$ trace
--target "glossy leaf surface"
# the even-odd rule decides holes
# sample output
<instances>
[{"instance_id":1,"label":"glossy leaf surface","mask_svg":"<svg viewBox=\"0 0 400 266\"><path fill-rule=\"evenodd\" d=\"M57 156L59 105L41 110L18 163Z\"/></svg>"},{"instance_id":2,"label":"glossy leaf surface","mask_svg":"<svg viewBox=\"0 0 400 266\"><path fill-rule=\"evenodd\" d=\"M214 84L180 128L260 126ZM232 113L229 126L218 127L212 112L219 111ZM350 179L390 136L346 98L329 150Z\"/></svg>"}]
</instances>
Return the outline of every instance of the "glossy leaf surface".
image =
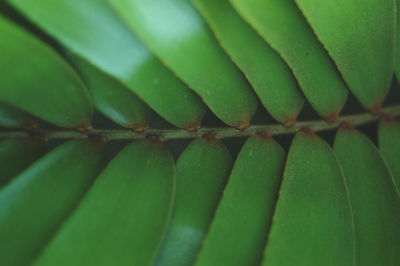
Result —
<instances>
[{"instance_id":1,"label":"glossy leaf surface","mask_svg":"<svg viewBox=\"0 0 400 266\"><path fill-rule=\"evenodd\" d=\"M398 192L393 182L393 178L380 154L373 143L365 136L353 129L340 129L337 134L334 145L334 149L343 168L348 184L351 202L354 213L354 220L356 237L355 241L356 245L356 259L357 265L370 266L382 265L393 266L397 265L400 260L400 254L398 251L400 248L400 200Z\"/></svg>"},{"instance_id":2,"label":"glossy leaf surface","mask_svg":"<svg viewBox=\"0 0 400 266\"><path fill-rule=\"evenodd\" d=\"M309 22L316 34L335 62L344 79L353 93L364 106L369 109L380 107L390 87L392 78L395 53L394 45L396 33L395 0L370 0L366 1L352 0L319 1L317 4L315 0L295 0Z\"/></svg>"},{"instance_id":3,"label":"glossy leaf surface","mask_svg":"<svg viewBox=\"0 0 400 266\"><path fill-rule=\"evenodd\" d=\"M46 0L8 0L11 3L41 27L48 32L64 45L103 71L110 74L118 79L161 115L177 126L188 128L199 126L205 111L204 105L199 97L195 94L169 70L162 65L128 27L122 21L106 1L90 0L83 1L79 0L60 1ZM116 92L116 94L123 94L126 92ZM118 86L113 89L118 90Z\"/></svg>"},{"instance_id":4,"label":"glossy leaf surface","mask_svg":"<svg viewBox=\"0 0 400 266\"><path fill-rule=\"evenodd\" d=\"M174 208L167 235L157 261L156 265L163 266L192 265L202 242L208 230L225 185L232 167L232 159L230 153L222 143L217 140L212 140L200 139L194 141L188 146L180 157L177 163L177 188Z\"/></svg>"},{"instance_id":5,"label":"glossy leaf surface","mask_svg":"<svg viewBox=\"0 0 400 266\"><path fill-rule=\"evenodd\" d=\"M354 265L354 240L353 219L343 172L334 153L327 143L315 135L307 133L298 133L295 137L291 146L287 160L279 196L264 256L263 266L280 266L295 265L299 266L322 265L330 266L345 265Z\"/></svg>"},{"instance_id":6,"label":"glossy leaf surface","mask_svg":"<svg viewBox=\"0 0 400 266\"><path fill-rule=\"evenodd\" d=\"M140 37L156 55L195 91L199 94L214 113L223 121L229 125L239 127L243 127L248 124L257 107L257 100L251 88L241 73L221 48L215 39L202 18L190 1L174 0L153 0L149 1L133 0L111 0L113 5Z\"/></svg>"},{"instance_id":7,"label":"glossy leaf surface","mask_svg":"<svg viewBox=\"0 0 400 266\"><path fill-rule=\"evenodd\" d=\"M194 265L199 266L217 265L221 266L248 265L256 265L260 262L269 227L271 222L275 204L279 189L285 158L285 153L278 143L268 137L255 136L250 138L244 145L235 163L227 185L212 222L211 227L208 233Z\"/></svg>"},{"instance_id":8,"label":"glossy leaf surface","mask_svg":"<svg viewBox=\"0 0 400 266\"><path fill-rule=\"evenodd\" d=\"M171 155L160 142L137 141L124 148L113 160L101 174L74 213L67 221L43 253L33 265L115 265L151 265L161 244L168 222L175 190L175 169Z\"/></svg>"},{"instance_id":9,"label":"glossy leaf surface","mask_svg":"<svg viewBox=\"0 0 400 266\"><path fill-rule=\"evenodd\" d=\"M15 266L29 264L51 238L57 229L73 210L90 185L106 163L106 155L105 145L87 141L72 141L56 148L20 174L10 183L0 191L0 253L2 264Z\"/></svg>"},{"instance_id":10,"label":"glossy leaf surface","mask_svg":"<svg viewBox=\"0 0 400 266\"><path fill-rule=\"evenodd\" d=\"M0 17L0 49L2 53L0 60L0 69L2 74L0 77L0 100L7 104L11 105L34 115L40 118L58 126L70 128L80 128L84 129L90 126L90 122L92 117L93 105L88 91L86 87L69 65L55 52L51 48L29 33L2 17Z\"/></svg>"},{"instance_id":11,"label":"glossy leaf surface","mask_svg":"<svg viewBox=\"0 0 400 266\"><path fill-rule=\"evenodd\" d=\"M293 0L230 0L233 5L237 10L264 38L286 61L294 73L306 97L320 116L330 119L335 119L345 103L347 96L347 90L346 86L327 53L313 32Z\"/></svg>"},{"instance_id":12,"label":"glossy leaf surface","mask_svg":"<svg viewBox=\"0 0 400 266\"><path fill-rule=\"evenodd\" d=\"M120 125L128 128L132 128L136 130L147 128L152 113L149 107L141 100L120 82L102 71L91 64L84 59L76 55L70 54L69 57L87 85L91 93L96 109Z\"/></svg>"},{"instance_id":13,"label":"glossy leaf surface","mask_svg":"<svg viewBox=\"0 0 400 266\"><path fill-rule=\"evenodd\" d=\"M210 26L222 46L244 73L252 85L256 93L263 104L275 119L285 124L293 124L302 108L304 100L303 96L298 88L297 83L291 71L279 54L270 47L255 30L242 19L233 8L228 0L196 0L194 2Z\"/></svg>"}]
</instances>

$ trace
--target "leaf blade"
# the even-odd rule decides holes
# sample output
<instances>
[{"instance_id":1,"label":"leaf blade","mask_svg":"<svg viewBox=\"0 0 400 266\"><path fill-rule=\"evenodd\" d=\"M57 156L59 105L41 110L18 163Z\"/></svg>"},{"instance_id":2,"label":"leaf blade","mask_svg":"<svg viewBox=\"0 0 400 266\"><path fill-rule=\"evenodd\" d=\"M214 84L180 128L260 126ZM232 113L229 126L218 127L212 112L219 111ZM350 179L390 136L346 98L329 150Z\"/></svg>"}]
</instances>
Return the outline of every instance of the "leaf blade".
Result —
<instances>
[{"instance_id":1,"label":"leaf blade","mask_svg":"<svg viewBox=\"0 0 400 266\"><path fill-rule=\"evenodd\" d=\"M74 213L67 221L39 258L35 261L34 265L113 265L150 265L154 260L159 247L169 219L175 190L175 171L172 157L162 144L157 142L138 141L129 145L120 152L101 174Z\"/></svg>"},{"instance_id":2,"label":"leaf blade","mask_svg":"<svg viewBox=\"0 0 400 266\"><path fill-rule=\"evenodd\" d=\"M169 0L138 1L134 0L126 1L114 0L110 2L130 26L156 55L194 90L220 119L229 125L239 127L247 126L257 107L257 100L249 85L240 72L219 46L203 20L189 1Z\"/></svg>"},{"instance_id":3,"label":"leaf blade","mask_svg":"<svg viewBox=\"0 0 400 266\"><path fill-rule=\"evenodd\" d=\"M7 139L0 142L0 189L6 184L15 176L44 154L46 150L45 144L43 140L27 139Z\"/></svg>"},{"instance_id":4,"label":"leaf blade","mask_svg":"<svg viewBox=\"0 0 400 266\"><path fill-rule=\"evenodd\" d=\"M230 153L222 143L217 140L198 139L189 144L177 162L177 189L174 208L167 235L157 260L156 265L163 266L188 265L192 265L198 250L207 232L224 187L232 166L232 159Z\"/></svg>"},{"instance_id":5,"label":"leaf blade","mask_svg":"<svg viewBox=\"0 0 400 266\"><path fill-rule=\"evenodd\" d=\"M275 119L284 124L293 124L302 108L304 102L304 98L299 89L296 81L291 71L279 54L275 51L240 17L227 0L214 1L208 0L196 0L194 3L210 26L217 39L225 50L244 73L251 84L262 103Z\"/></svg>"},{"instance_id":6,"label":"leaf blade","mask_svg":"<svg viewBox=\"0 0 400 266\"><path fill-rule=\"evenodd\" d=\"M284 165L285 153L278 143L268 137L255 136L250 138L244 145L236 161L223 195L217 209L209 231L201 248L195 263L196 266L205 265L255 265L260 262L265 241L269 228L281 179L282 172Z\"/></svg>"},{"instance_id":7,"label":"leaf blade","mask_svg":"<svg viewBox=\"0 0 400 266\"><path fill-rule=\"evenodd\" d=\"M384 161L373 143L365 136L353 129L349 128L343 128L338 131L334 145L334 149L343 168L344 173L347 179L352 207L354 212L354 216L356 239L356 256L357 264L366 266L373 265L394 265L398 264L399 258L398 250L400 246L400 230L398 226L400 219L400 205L398 193L395 187L390 173Z\"/></svg>"},{"instance_id":8,"label":"leaf blade","mask_svg":"<svg viewBox=\"0 0 400 266\"><path fill-rule=\"evenodd\" d=\"M206 109L200 98L193 92L156 58L130 29L125 24L118 16L106 1L89 0L85 1L76 0L64 1L40 0L9 0L10 3L67 47L103 71L118 79L128 88L162 116L178 127L191 128L199 126Z\"/></svg>"},{"instance_id":9,"label":"leaf blade","mask_svg":"<svg viewBox=\"0 0 400 266\"><path fill-rule=\"evenodd\" d=\"M393 176L398 188L400 188L400 165L399 161L400 155L400 127L399 123L395 120L389 119L391 120L382 120L379 125L378 130L378 138L379 148L387 163Z\"/></svg>"},{"instance_id":10,"label":"leaf blade","mask_svg":"<svg viewBox=\"0 0 400 266\"><path fill-rule=\"evenodd\" d=\"M233 5L242 17L248 21L272 47L280 53L294 73L305 96L319 115L330 120L334 120L338 115L346 101L348 92L345 84L336 69L329 56L314 34L294 2L291 0L252 0L246 1L234 0L230 0Z\"/></svg>"},{"instance_id":11,"label":"leaf blade","mask_svg":"<svg viewBox=\"0 0 400 266\"><path fill-rule=\"evenodd\" d=\"M327 143L315 135L307 133L298 133L295 137L290 149L286 165L282 184L264 257L263 265L297 265L301 266L316 265L354 265L354 237L352 213L344 176L337 159L332 150Z\"/></svg>"},{"instance_id":12,"label":"leaf blade","mask_svg":"<svg viewBox=\"0 0 400 266\"><path fill-rule=\"evenodd\" d=\"M49 153L20 174L10 183L0 191L0 232L2 236L0 240L2 262L8 265L25 265L29 263L46 243L57 228L69 214L85 192L106 162L106 154L105 145L86 141L72 141L61 146Z\"/></svg>"},{"instance_id":13,"label":"leaf blade","mask_svg":"<svg viewBox=\"0 0 400 266\"><path fill-rule=\"evenodd\" d=\"M341 0L333 2L325 1L315 5L315 1L305 0L296 0L297 4L307 19L336 64L344 79L353 93L365 108L372 110L379 108L386 96L392 80L395 52L394 45L396 32L395 25L395 4L393 0L375 0L363 2L355 0Z\"/></svg>"},{"instance_id":14,"label":"leaf blade","mask_svg":"<svg viewBox=\"0 0 400 266\"><path fill-rule=\"evenodd\" d=\"M0 83L2 90L0 90L0 99L5 103L25 111L58 126L70 128L80 128L84 129L90 127L93 110L92 100L86 87L69 65L57 54L45 44L29 33L2 17L0 17L0 48L3 52L0 62L0 68L2 72ZM53 88L57 88L56 92Z\"/></svg>"}]
</instances>

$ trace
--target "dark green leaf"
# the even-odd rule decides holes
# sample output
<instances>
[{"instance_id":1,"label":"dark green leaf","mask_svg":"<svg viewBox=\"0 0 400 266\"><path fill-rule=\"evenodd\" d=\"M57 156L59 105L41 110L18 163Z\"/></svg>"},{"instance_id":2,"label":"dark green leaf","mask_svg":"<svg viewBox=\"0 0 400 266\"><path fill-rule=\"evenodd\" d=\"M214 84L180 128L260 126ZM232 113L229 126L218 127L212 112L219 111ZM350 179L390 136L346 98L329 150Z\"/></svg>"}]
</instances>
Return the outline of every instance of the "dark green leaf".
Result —
<instances>
[{"instance_id":1,"label":"dark green leaf","mask_svg":"<svg viewBox=\"0 0 400 266\"><path fill-rule=\"evenodd\" d=\"M169 220L175 189L175 169L172 157L162 144L158 142L138 141L131 144L121 151L100 175L75 212L65 224L35 263L34 265L68 266L75 265L93 265L100 266L119 265L135 265L140 266L151 265L161 244Z\"/></svg>"},{"instance_id":2,"label":"dark green leaf","mask_svg":"<svg viewBox=\"0 0 400 266\"><path fill-rule=\"evenodd\" d=\"M380 124L378 130L379 148L387 163L390 169L395 181L398 188L400 188L400 123L395 120L383 120Z\"/></svg>"},{"instance_id":3,"label":"dark green leaf","mask_svg":"<svg viewBox=\"0 0 400 266\"><path fill-rule=\"evenodd\" d=\"M351 202L354 215L354 220L356 237L355 241L356 245L356 259L357 265L368 266L375 266L380 265L391 266L395 266L399 265L400 257L400 201L398 192L393 182L393 178L380 154L373 143L365 136L353 129L347 128L343 128L338 131L334 146L335 151L343 168L348 184Z\"/></svg>"},{"instance_id":4,"label":"dark green leaf","mask_svg":"<svg viewBox=\"0 0 400 266\"><path fill-rule=\"evenodd\" d=\"M15 176L44 154L46 150L44 141L37 139L8 139L0 142L0 188L5 184L9 182L11 178Z\"/></svg>"},{"instance_id":5,"label":"dark green leaf","mask_svg":"<svg viewBox=\"0 0 400 266\"><path fill-rule=\"evenodd\" d=\"M106 162L106 154L105 145L88 141L72 141L57 148L32 165L18 176L8 185L0 191L0 255L2 264L16 266L29 264L36 255L49 240L64 220L72 211Z\"/></svg>"},{"instance_id":6,"label":"dark green leaf","mask_svg":"<svg viewBox=\"0 0 400 266\"><path fill-rule=\"evenodd\" d=\"M0 103L0 127L11 128L29 128L33 127L37 125L37 119L33 117L25 112L15 108L3 103Z\"/></svg>"}]
</instances>

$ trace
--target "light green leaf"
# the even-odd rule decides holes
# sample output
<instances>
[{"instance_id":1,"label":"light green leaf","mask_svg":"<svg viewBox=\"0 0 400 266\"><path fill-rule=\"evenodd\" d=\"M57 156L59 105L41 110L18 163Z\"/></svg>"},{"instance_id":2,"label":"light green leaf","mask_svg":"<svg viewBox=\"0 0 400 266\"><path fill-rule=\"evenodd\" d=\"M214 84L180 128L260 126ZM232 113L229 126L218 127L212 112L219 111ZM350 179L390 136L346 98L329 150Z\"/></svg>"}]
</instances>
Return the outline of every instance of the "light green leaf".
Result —
<instances>
[{"instance_id":1,"label":"light green leaf","mask_svg":"<svg viewBox=\"0 0 400 266\"><path fill-rule=\"evenodd\" d=\"M299 89L296 81L291 71L279 54L270 47L255 30L242 19L232 7L228 0L195 0L194 2L214 32L217 38L223 47L247 77L261 101L272 116L278 121L288 125L295 123L297 117L303 106L304 98Z\"/></svg>"},{"instance_id":2,"label":"light green leaf","mask_svg":"<svg viewBox=\"0 0 400 266\"><path fill-rule=\"evenodd\" d=\"M199 126L206 109L200 98L193 92L169 70L162 65L136 36L119 18L106 1L90 0L72 0L64 1L42 0L9 0L10 3L67 47L103 71L118 79L133 92L137 95L162 116L177 126L187 128L195 128ZM113 90L121 90L121 87L114 87ZM126 92L116 92L117 96ZM103 101L107 101L105 95Z\"/></svg>"},{"instance_id":3,"label":"light green leaf","mask_svg":"<svg viewBox=\"0 0 400 266\"><path fill-rule=\"evenodd\" d=\"M278 51L288 64L294 73L306 97L319 115L330 120L335 120L346 101L347 95L347 88L339 73L321 44L316 37L310 27L293 0L230 0L233 5L237 10L264 38L274 49Z\"/></svg>"},{"instance_id":4,"label":"light green leaf","mask_svg":"<svg viewBox=\"0 0 400 266\"><path fill-rule=\"evenodd\" d=\"M100 70L78 55L69 54L68 56L75 66L90 90L96 109L98 110L115 122L122 126L136 130L142 130L148 127L152 112L150 108L141 100L127 88L117 80Z\"/></svg>"},{"instance_id":5,"label":"light green leaf","mask_svg":"<svg viewBox=\"0 0 400 266\"><path fill-rule=\"evenodd\" d=\"M268 137L256 136L250 138L244 145L236 161L222 198L219 204L209 232L206 237L195 264L196 266L223 265L229 266L256 265L261 261L262 253L269 229L278 192L285 160L285 153L278 143Z\"/></svg>"},{"instance_id":6,"label":"light green leaf","mask_svg":"<svg viewBox=\"0 0 400 266\"><path fill-rule=\"evenodd\" d=\"M196 92L200 95L213 112L223 121L229 125L237 127L246 127L257 107L257 100L251 88L241 73L220 47L200 15L197 12L190 1L174 0L152 0L148 1L136 0L114 0L110 1L126 21L155 54Z\"/></svg>"},{"instance_id":7,"label":"light green leaf","mask_svg":"<svg viewBox=\"0 0 400 266\"><path fill-rule=\"evenodd\" d=\"M167 235L162 249L159 255L156 265L161 266L192 265L196 256L198 250L207 232L214 213L232 166L232 159L230 154L226 147L219 141L212 139L200 139L192 142L180 157L177 163L177 189L174 209Z\"/></svg>"},{"instance_id":8,"label":"light green leaf","mask_svg":"<svg viewBox=\"0 0 400 266\"><path fill-rule=\"evenodd\" d=\"M394 47L396 30L395 0L345 0L325 1L305 0L295 0L298 5L311 25L316 34L331 56L352 92L365 108L372 110L379 109L390 87L393 73L395 51Z\"/></svg>"},{"instance_id":9,"label":"light green leaf","mask_svg":"<svg viewBox=\"0 0 400 266\"><path fill-rule=\"evenodd\" d=\"M5 103L13 106L38 117L60 127L75 128L85 129L89 127L93 111L93 105L88 91L83 83L69 65L55 52L51 48L23 29L2 17L0 17L0 49L2 52L0 59L0 69L1 73L0 80L0 100Z\"/></svg>"},{"instance_id":10,"label":"light green leaf","mask_svg":"<svg viewBox=\"0 0 400 266\"><path fill-rule=\"evenodd\" d=\"M286 164L283 180L264 257L263 266L286 266L290 265L303 266L317 265L332 266L340 266L354 265L354 231L352 214L345 180L341 168L335 155L327 143L315 135L307 133L298 133L295 137L291 146Z\"/></svg>"}]
</instances>

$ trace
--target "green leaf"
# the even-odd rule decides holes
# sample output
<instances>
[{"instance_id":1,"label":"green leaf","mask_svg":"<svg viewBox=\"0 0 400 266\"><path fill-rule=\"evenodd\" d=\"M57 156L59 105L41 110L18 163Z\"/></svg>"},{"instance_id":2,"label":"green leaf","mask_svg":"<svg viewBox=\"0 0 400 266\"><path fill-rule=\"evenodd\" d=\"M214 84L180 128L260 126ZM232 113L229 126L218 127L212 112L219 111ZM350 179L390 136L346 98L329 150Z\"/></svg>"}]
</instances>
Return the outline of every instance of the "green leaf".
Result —
<instances>
[{"instance_id":1,"label":"green leaf","mask_svg":"<svg viewBox=\"0 0 400 266\"><path fill-rule=\"evenodd\" d=\"M134 0L113 0L110 1L126 21L155 54L196 92L200 95L213 112L223 121L229 125L237 127L246 127L257 107L257 100L251 88L241 73L220 47L203 20L189 1L175 0L154 0L150 1Z\"/></svg>"},{"instance_id":2,"label":"green leaf","mask_svg":"<svg viewBox=\"0 0 400 266\"><path fill-rule=\"evenodd\" d=\"M219 141L212 139L199 139L194 141L188 146L180 157L177 163L177 187L174 210L164 244L158 257L156 265L161 266L192 265L198 250L206 234L230 172L232 165L232 159L230 154L226 147Z\"/></svg>"},{"instance_id":3,"label":"green leaf","mask_svg":"<svg viewBox=\"0 0 400 266\"><path fill-rule=\"evenodd\" d=\"M398 82L400 82L400 14L400 0L395 0L396 2L396 22L397 20L396 27L396 36L395 49L395 53L396 57L395 58L395 73L397 77Z\"/></svg>"},{"instance_id":4,"label":"green leaf","mask_svg":"<svg viewBox=\"0 0 400 266\"><path fill-rule=\"evenodd\" d=\"M378 130L378 134L379 148L387 163L389 167L394 178L394 180L398 188L400 188L400 123L393 119L387 120L382 120L379 125Z\"/></svg>"},{"instance_id":5,"label":"green leaf","mask_svg":"<svg viewBox=\"0 0 400 266\"><path fill-rule=\"evenodd\" d=\"M292 72L277 52L272 49L237 13L232 7L228 0L195 0L194 2L210 26L222 46L247 77L264 106L276 120L289 125L294 124L298 115L302 108L304 99L298 87Z\"/></svg>"},{"instance_id":6,"label":"green leaf","mask_svg":"<svg viewBox=\"0 0 400 266\"><path fill-rule=\"evenodd\" d=\"M271 221L281 179L285 158L285 153L278 143L268 137L256 136L250 138L244 145L236 161L222 198L219 204L209 232L200 251L195 264L196 266L223 265L231 266L236 265L256 265L260 262L265 242Z\"/></svg>"},{"instance_id":7,"label":"green leaf","mask_svg":"<svg viewBox=\"0 0 400 266\"><path fill-rule=\"evenodd\" d=\"M280 266L294 265L299 266L322 265L328 266L347 265L354 265L354 231L352 214L345 181L342 170L334 153L327 143L315 135L308 133L298 133L293 140L289 153L279 196L267 244L263 265Z\"/></svg>"},{"instance_id":8,"label":"green leaf","mask_svg":"<svg viewBox=\"0 0 400 266\"><path fill-rule=\"evenodd\" d=\"M0 188L10 181L13 177L19 173L44 154L46 150L45 144L43 140L37 139L20 139L16 138L14 139L7 139L0 142Z\"/></svg>"},{"instance_id":9,"label":"green leaf","mask_svg":"<svg viewBox=\"0 0 400 266\"><path fill-rule=\"evenodd\" d=\"M147 128L152 114L151 109L125 86L115 79L100 70L78 55L70 54L68 56L75 66L90 90L96 109L98 110L115 122L122 126L136 130L139 130Z\"/></svg>"},{"instance_id":10,"label":"green leaf","mask_svg":"<svg viewBox=\"0 0 400 266\"><path fill-rule=\"evenodd\" d=\"M136 265L140 266L151 265L161 244L168 223L175 190L175 169L172 157L162 144L158 142L138 141L129 145L118 154L102 173L80 204L77 210L67 221L34 265L98 265Z\"/></svg>"},{"instance_id":11,"label":"green leaf","mask_svg":"<svg viewBox=\"0 0 400 266\"><path fill-rule=\"evenodd\" d=\"M357 265L370 266L382 265L389 266L399 265L400 257L400 226L400 202L398 191L393 182L393 178L380 154L373 143L365 136L353 129L349 128L343 128L338 131L334 145L334 149L343 168L344 173L347 179L352 207L354 212L354 218L356 238L356 257Z\"/></svg>"},{"instance_id":12,"label":"green leaf","mask_svg":"<svg viewBox=\"0 0 400 266\"><path fill-rule=\"evenodd\" d=\"M19 175L8 185L0 191L0 256L3 265L28 265L53 235L64 220L72 211L102 168L106 163L106 154L105 145L88 141L72 141L58 147L35 163Z\"/></svg>"},{"instance_id":13,"label":"green leaf","mask_svg":"<svg viewBox=\"0 0 400 266\"><path fill-rule=\"evenodd\" d=\"M350 0L320 1L317 5L315 0L295 0L298 5L334 61L351 91L366 108L372 110L380 107L390 87L392 78L395 53L394 45L396 32L396 22L395 4L393 0L370 0L366 1Z\"/></svg>"},{"instance_id":14,"label":"green leaf","mask_svg":"<svg viewBox=\"0 0 400 266\"><path fill-rule=\"evenodd\" d=\"M272 47L278 51L291 68L294 73L306 97L319 115L330 120L334 120L338 115L346 101L347 95L347 90L346 86L331 60L321 44L316 37L293 0L230 0L233 5L237 10L264 38Z\"/></svg>"},{"instance_id":15,"label":"green leaf","mask_svg":"<svg viewBox=\"0 0 400 266\"><path fill-rule=\"evenodd\" d=\"M25 112L6 104L0 102L0 127L11 128L29 128L33 127L37 125L37 119L33 117Z\"/></svg>"},{"instance_id":16,"label":"green leaf","mask_svg":"<svg viewBox=\"0 0 400 266\"><path fill-rule=\"evenodd\" d=\"M13 106L36 116L53 124L61 127L85 129L89 127L92 116L93 108L91 99L88 91L85 87L83 83L69 65L55 52L47 45L29 33L0 16L0 49L2 53L0 60L0 69L1 73L0 80L0 100L5 103Z\"/></svg>"},{"instance_id":17,"label":"green leaf","mask_svg":"<svg viewBox=\"0 0 400 266\"><path fill-rule=\"evenodd\" d=\"M152 54L119 18L106 1L90 0L83 1L79 0L57 1L49 0L8 0L12 4L64 45L103 71L118 79L128 88L137 95L162 116L177 126L187 128L194 128L199 126L206 109L200 98L193 92L157 59ZM114 87L113 90L124 90L120 87ZM117 91L117 96L126 92ZM104 95L104 100L108 99Z\"/></svg>"}]
</instances>

